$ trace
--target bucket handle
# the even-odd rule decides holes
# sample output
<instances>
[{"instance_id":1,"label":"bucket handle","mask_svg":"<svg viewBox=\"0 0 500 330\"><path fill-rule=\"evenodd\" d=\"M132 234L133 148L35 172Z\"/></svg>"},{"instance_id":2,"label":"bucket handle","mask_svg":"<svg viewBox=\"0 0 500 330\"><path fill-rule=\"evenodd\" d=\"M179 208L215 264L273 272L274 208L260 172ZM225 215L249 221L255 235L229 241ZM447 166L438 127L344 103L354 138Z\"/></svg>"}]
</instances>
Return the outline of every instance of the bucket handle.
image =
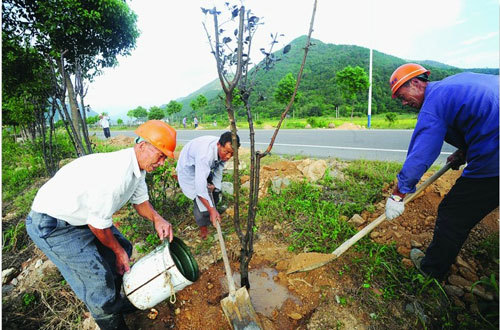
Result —
<instances>
[{"instance_id":1,"label":"bucket handle","mask_svg":"<svg viewBox=\"0 0 500 330\"><path fill-rule=\"evenodd\" d=\"M171 275L168 271L167 266L165 263L165 258L161 258L163 259L164 267L165 279L166 283L170 286L171 294L170 298L169 300L171 304L175 304L176 300L176 294L174 288L174 286L172 282ZM163 245L162 243L161 247L167 246L166 247L170 254L169 244L170 246L170 244L168 240L164 240ZM175 261L174 264L175 266Z\"/></svg>"}]
</instances>

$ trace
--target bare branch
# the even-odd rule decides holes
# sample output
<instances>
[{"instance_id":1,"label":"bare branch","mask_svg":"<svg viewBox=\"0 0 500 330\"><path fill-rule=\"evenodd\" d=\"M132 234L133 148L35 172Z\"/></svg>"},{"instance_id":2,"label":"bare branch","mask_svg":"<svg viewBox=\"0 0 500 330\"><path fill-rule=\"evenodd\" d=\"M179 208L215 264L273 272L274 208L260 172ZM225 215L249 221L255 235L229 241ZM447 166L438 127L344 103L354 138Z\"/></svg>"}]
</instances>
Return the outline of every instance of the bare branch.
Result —
<instances>
[{"instance_id":1,"label":"bare branch","mask_svg":"<svg viewBox=\"0 0 500 330\"><path fill-rule=\"evenodd\" d=\"M304 54L301 65L298 75L296 85L290 101L283 113L282 112L281 118L272 137L271 141L268 147L264 153L259 156L263 157L270 153L282 123L286 116L286 115L293 104L299 87L309 48L311 44L310 41L313 30L314 21L316 10L317 4L317 0L314 1L313 11L311 19L309 31L305 47L304 48Z\"/></svg>"}]
</instances>

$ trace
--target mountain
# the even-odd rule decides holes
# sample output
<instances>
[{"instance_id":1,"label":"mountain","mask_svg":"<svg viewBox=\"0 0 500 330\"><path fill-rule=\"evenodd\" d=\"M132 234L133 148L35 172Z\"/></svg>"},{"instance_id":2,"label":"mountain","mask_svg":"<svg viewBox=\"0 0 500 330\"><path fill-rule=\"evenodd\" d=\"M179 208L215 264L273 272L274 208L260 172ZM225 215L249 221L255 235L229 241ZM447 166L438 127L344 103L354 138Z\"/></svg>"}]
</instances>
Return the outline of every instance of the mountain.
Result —
<instances>
[{"instance_id":1,"label":"mountain","mask_svg":"<svg viewBox=\"0 0 500 330\"><path fill-rule=\"evenodd\" d=\"M333 115L337 105L342 115L350 112L349 108L353 105L355 114L361 116L366 113L367 105L367 93L360 95L352 104L344 100L334 78L336 73L349 65L362 67L368 75L369 68L369 49L353 45L344 45L328 44L316 39L311 39L312 45L309 51L299 90L301 96L294 106L295 115L300 117L326 115ZM498 75L499 69L462 69L432 60L418 61L409 61L373 50L373 58L372 113L399 112L409 111L402 107L400 102L392 99L388 81L391 74L398 66L408 62L418 62L431 71L431 81L440 80L450 75L465 71L494 74ZM253 112L265 117L274 117L280 115L284 107L274 101L273 93L278 83L286 74L291 73L296 76L300 68L303 55L303 50L307 37L302 35L291 42L291 51L284 56L281 49L274 53L276 57L282 57L270 71L260 70L255 75L256 82L251 98ZM181 116L191 116L195 114L188 104L200 94L205 95L209 101L208 106L202 111L198 110L197 115L206 115L213 117L226 116L223 101L217 96L222 94L219 80L217 79L185 97L178 99L183 105ZM244 114L240 108L240 115Z\"/></svg>"}]
</instances>

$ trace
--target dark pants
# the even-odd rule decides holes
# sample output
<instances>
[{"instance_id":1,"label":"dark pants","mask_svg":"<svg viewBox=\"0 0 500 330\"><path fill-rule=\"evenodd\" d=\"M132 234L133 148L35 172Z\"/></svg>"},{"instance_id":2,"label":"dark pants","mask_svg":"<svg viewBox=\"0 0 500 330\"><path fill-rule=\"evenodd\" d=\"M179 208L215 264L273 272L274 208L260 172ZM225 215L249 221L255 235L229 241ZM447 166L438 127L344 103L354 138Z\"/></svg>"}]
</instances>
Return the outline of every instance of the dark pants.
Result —
<instances>
[{"instance_id":1,"label":"dark pants","mask_svg":"<svg viewBox=\"0 0 500 330\"><path fill-rule=\"evenodd\" d=\"M110 131L109 127L107 128L103 128L103 131L106 138L108 138L112 135L110 135Z\"/></svg>"},{"instance_id":2,"label":"dark pants","mask_svg":"<svg viewBox=\"0 0 500 330\"><path fill-rule=\"evenodd\" d=\"M193 200L194 206L193 211L196 222L197 223L199 227L206 226L210 225L211 224L209 212L207 211L201 212L197 204L196 199ZM214 204L215 208L219 201L219 196L220 192L216 191L213 192Z\"/></svg>"},{"instance_id":3,"label":"dark pants","mask_svg":"<svg viewBox=\"0 0 500 330\"><path fill-rule=\"evenodd\" d=\"M499 176L487 178L470 178L460 177L452 188L439 205L437 218L435 226L433 239L428 248L425 256L421 264L421 269L427 274L440 280L444 278L450 267L454 262L461 248L473 227L492 211L499 206Z\"/></svg>"},{"instance_id":4,"label":"dark pants","mask_svg":"<svg viewBox=\"0 0 500 330\"><path fill-rule=\"evenodd\" d=\"M103 245L95 236L87 226L73 226L62 220L54 218L48 215L31 211L26 220L26 229L29 235L34 242L58 268L62 275L78 297L83 301L102 330L127 329L123 319L122 313L131 306L127 299L120 296L120 288L123 277L116 272L115 253ZM132 245L113 225L111 229L114 236L130 257L132 250Z\"/></svg>"}]
</instances>

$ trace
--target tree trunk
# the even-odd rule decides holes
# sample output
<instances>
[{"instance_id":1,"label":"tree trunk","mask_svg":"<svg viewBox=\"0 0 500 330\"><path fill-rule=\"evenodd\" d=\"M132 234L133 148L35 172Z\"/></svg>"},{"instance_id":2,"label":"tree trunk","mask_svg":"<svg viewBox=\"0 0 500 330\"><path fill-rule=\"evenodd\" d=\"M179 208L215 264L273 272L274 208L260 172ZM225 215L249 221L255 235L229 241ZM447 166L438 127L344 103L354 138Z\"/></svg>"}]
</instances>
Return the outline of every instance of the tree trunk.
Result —
<instances>
[{"instance_id":1,"label":"tree trunk","mask_svg":"<svg viewBox=\"0 0 500 330\"><path fill-rule=\"evenodd\" d=\"M80 140L82 140L80 133L82 129L82 127L79 120L80 116L78 107L76 99L76 95L74 89L69 73L65 73L65 77L66 86L68 93L68 97L71 113L71 120Z\"/></svg>"}]
</instances>

